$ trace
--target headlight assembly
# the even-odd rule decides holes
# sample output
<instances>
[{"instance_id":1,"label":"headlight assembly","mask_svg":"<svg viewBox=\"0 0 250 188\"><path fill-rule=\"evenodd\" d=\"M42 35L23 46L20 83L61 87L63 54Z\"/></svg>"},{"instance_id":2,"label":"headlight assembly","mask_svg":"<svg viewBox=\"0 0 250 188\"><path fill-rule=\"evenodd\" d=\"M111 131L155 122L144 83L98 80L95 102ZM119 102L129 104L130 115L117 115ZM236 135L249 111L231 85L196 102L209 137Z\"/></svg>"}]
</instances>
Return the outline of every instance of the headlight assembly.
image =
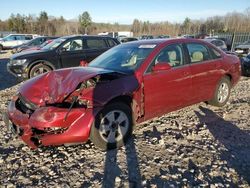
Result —
<instances>
[{"instance_id":1,"label":"headlight assembly","mask_svg":"<svg viewBox=\"0 0 250 188\"><path fill-rule=\"evenodd\" d=\"M10 60L10 64L13 65L22 65L28 60L26 59L15 59L13 60L14 59Z\"/></svg>"}]
</instances>

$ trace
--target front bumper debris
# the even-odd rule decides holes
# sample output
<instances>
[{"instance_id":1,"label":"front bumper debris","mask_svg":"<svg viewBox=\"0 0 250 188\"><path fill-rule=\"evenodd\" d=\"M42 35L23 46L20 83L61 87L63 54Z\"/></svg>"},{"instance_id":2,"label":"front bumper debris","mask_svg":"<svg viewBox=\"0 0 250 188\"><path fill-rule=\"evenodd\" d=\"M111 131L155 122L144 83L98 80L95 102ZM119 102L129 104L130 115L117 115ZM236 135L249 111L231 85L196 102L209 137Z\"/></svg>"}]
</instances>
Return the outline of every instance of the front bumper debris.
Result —
<instances>
[{"instance_id":1,"label":"front bumper debris","mask_svg":"<svg viewBox=\"0 0 250 188\"><path fill-rule=\"evenodd\" d=\"M61 108L52 106L44 107L39 108L33 111L26 106L25 106L24 102L20 102L20 98L15 98L9 104L7 113L4 116L4 121L9 130L22 139L29 146L34 149L40 146L59 145L65 144L74 143L84 142L88 140L91 126L94 119L94 114L92 110L93 109L77 108L72 109L66 120L64 118L68 111L68 108Z\"/></svg>"}]
</instances>

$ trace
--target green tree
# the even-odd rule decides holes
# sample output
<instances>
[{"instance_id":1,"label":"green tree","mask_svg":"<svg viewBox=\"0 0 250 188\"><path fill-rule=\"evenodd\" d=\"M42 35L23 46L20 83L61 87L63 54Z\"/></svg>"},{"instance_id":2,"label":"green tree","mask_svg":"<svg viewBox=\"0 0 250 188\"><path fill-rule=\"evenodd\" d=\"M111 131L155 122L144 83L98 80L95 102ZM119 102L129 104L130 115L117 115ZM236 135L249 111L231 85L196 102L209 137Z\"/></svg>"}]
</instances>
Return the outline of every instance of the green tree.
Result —
<instances>
[{"instance_id":1,"label":"green tree","mask_svg":"<svg viewBox=\"0 0 250 188\"><path fill-rule=\"evenodd\" d=\"M85 29L84 30L85 34L87 34L87 30L90 25L92 24L92 20L88 12L87 11L83 12L80 16L79 14L79 22L81 27Z\"/></svg>"},{"instance_id":2,"label":"green tree","mask_svg":"<svg viewBox=\"0 0 250 188\"><path fill-rule=\"evenodd\" d=\"M181 27L182 27L183 34L190 34L190 28L192 23L190 19L187 17L186 17Z\"/></svg>"},{"instance_id":3,"label":"green tree","mask_svg":"<svg viewBox=\"0 0 250 188\"><path fill-rule=\"evenodd\" d=\"M37 20L37 26L39 33L39 34L43 34L42 35L48 34L48 15L45 11L41 11L43 12L40 12L40 14Z\"/></svg>"}]
</instances>

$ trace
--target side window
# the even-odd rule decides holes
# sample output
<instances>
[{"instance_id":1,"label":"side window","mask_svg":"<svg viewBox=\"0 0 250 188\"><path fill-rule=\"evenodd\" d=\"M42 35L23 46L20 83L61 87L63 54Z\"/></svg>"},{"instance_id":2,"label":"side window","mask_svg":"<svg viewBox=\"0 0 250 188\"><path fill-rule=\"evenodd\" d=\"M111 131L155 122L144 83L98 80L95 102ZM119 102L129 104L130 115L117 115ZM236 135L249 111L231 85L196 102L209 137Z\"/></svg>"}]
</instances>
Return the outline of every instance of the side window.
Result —
<instances>
[{"instance_id":1,"label":"side window","mask_svg":"<svg viewBox=\"0 0 250 188\"><path fill-rule=\"evenodd\" d=\"M39 38L34 40L33 39L32 46L40 45L41 43L40 44L40 39Z\"/></svg>"},{"instance_id":2,"label":"side window","mask_svg":"<svg viewBox=\"0 0 250 188\"><path fill-rule=\"evenodd\" d=\"M15 40L24 40L24 36L18 35L15 37Z\"/></svg>"},{"instance_id":3,"label":"side window","mask_svg":"<svg viewBox=\"0 0 250 188\"><path fill-rule=\"evenodd\" d=\"M204 45L196 43L190 43L192 44L187 44L187 47L191 62L192 63L196 63L212 59L210 56L208 49Z\"/></svg>"},{"instance_id":4,"label":"side window","mask_svg":"<svg viewBox=\"0 0 250 188\"><path fill-rule=\"evenodd\" d=\"M63 46L64 50L67 51L73 51L82 50L82 48L83 44L81 39L75 39L70 41L69 41L65 44Z\"/></svg>"},{"instance_id":5,"label":"side window","mask_svg":"<svg viewBox=\"0 0 250 188\"><path fill-rule=\"evenodd\" d=\"M100 49L107 48L107 46L104 39L87 39L86 42L87 48L94 49Z\"/></svg>"},{"instance_id":6,"label":"side window","mask_svg":"<svg viewBox=\"0 0 250 188\"><path fill-rule=\"evenodd\" d=\"M212 54L213 59L217 59L221 58L221 54L215 49L214 48L210 48L211 56Z\"/></svg>"},{"instance_id":7,"label":"side window","mask_svg":"<svg viewBox=\"0 0 250 188\"><path fill-rule=\"evenodd\" d=\"M23 40L31 40L32 38L32 36L30 35L26 35L26 37L25 35Z\"/></svg>"},{"instance_id":8,"label":"side window","mask_svg":"<svg viewBox=\"0 0 250 188\"><path fill-rule=\"evenodd\" d=\"M110 47L116 46L118 44L113 40L111 39L107 39L108 43Z\"/></svg>"},{"instance_id":9,"label":"side window","mask_svg":"<svg viewBox=\"0 0 250 188\"><path fill-rule=\"evenodd\" d=\"M154 64L161 63L168 63L172 66L170 67L175 67L183 65L183 55L181 46L177 44L173 44L175 45L170 45L164 48L156 57L154 61Z\"/></svg>"},{"instance_id":10,"label":"side window","mask_svg":"<svg viewBox=\"0 0 250 188\"><path fill-rule=\"evenodd\" d=\"M147 71L147 72L151 72L153 66L157 64L158 63L169 63L171 67L178 67L183 65L184 63L183 53L181 45L177 44L173 44L166 47L162 50L160 52L154 59L149 68Z\"/></svg>"}]
</instances>

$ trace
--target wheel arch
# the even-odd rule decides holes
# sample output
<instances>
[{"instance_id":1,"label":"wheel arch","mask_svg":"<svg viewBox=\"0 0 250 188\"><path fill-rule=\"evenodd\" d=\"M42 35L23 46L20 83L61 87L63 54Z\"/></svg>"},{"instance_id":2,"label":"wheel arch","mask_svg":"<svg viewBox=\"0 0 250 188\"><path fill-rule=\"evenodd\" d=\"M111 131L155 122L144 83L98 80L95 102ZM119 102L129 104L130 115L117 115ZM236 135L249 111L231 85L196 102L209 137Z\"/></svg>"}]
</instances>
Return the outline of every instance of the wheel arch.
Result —
<instances>
[{"instance_id":1,"label":"wheel arch","mask_svg":"<svg viewBox=\"0 0 250 188\"><path fill-rule=\"evenodd\" d=\"M132 96L127 94L128 95L123 95L117 96L113 98L108 102L107 101L106 105L117 102L121 102L127 105L131 108L131 105L133 100Z\"/></svg>"},{"instance_id":2,"label":"wheel arch","mask_svg":"<svg viewBox=\"0 0 250 188\"><path fill-rule=\"evenodd\" d=\"M30 72L32 68L42 62L42 64L49 66L51 69L51 70L55 70L56 69L54 65L47 60L41 59L37 60L32 61L28 67L28 72L27 70L28 76L29 78L30 76Z\"/></svg>"}]
</instances>

